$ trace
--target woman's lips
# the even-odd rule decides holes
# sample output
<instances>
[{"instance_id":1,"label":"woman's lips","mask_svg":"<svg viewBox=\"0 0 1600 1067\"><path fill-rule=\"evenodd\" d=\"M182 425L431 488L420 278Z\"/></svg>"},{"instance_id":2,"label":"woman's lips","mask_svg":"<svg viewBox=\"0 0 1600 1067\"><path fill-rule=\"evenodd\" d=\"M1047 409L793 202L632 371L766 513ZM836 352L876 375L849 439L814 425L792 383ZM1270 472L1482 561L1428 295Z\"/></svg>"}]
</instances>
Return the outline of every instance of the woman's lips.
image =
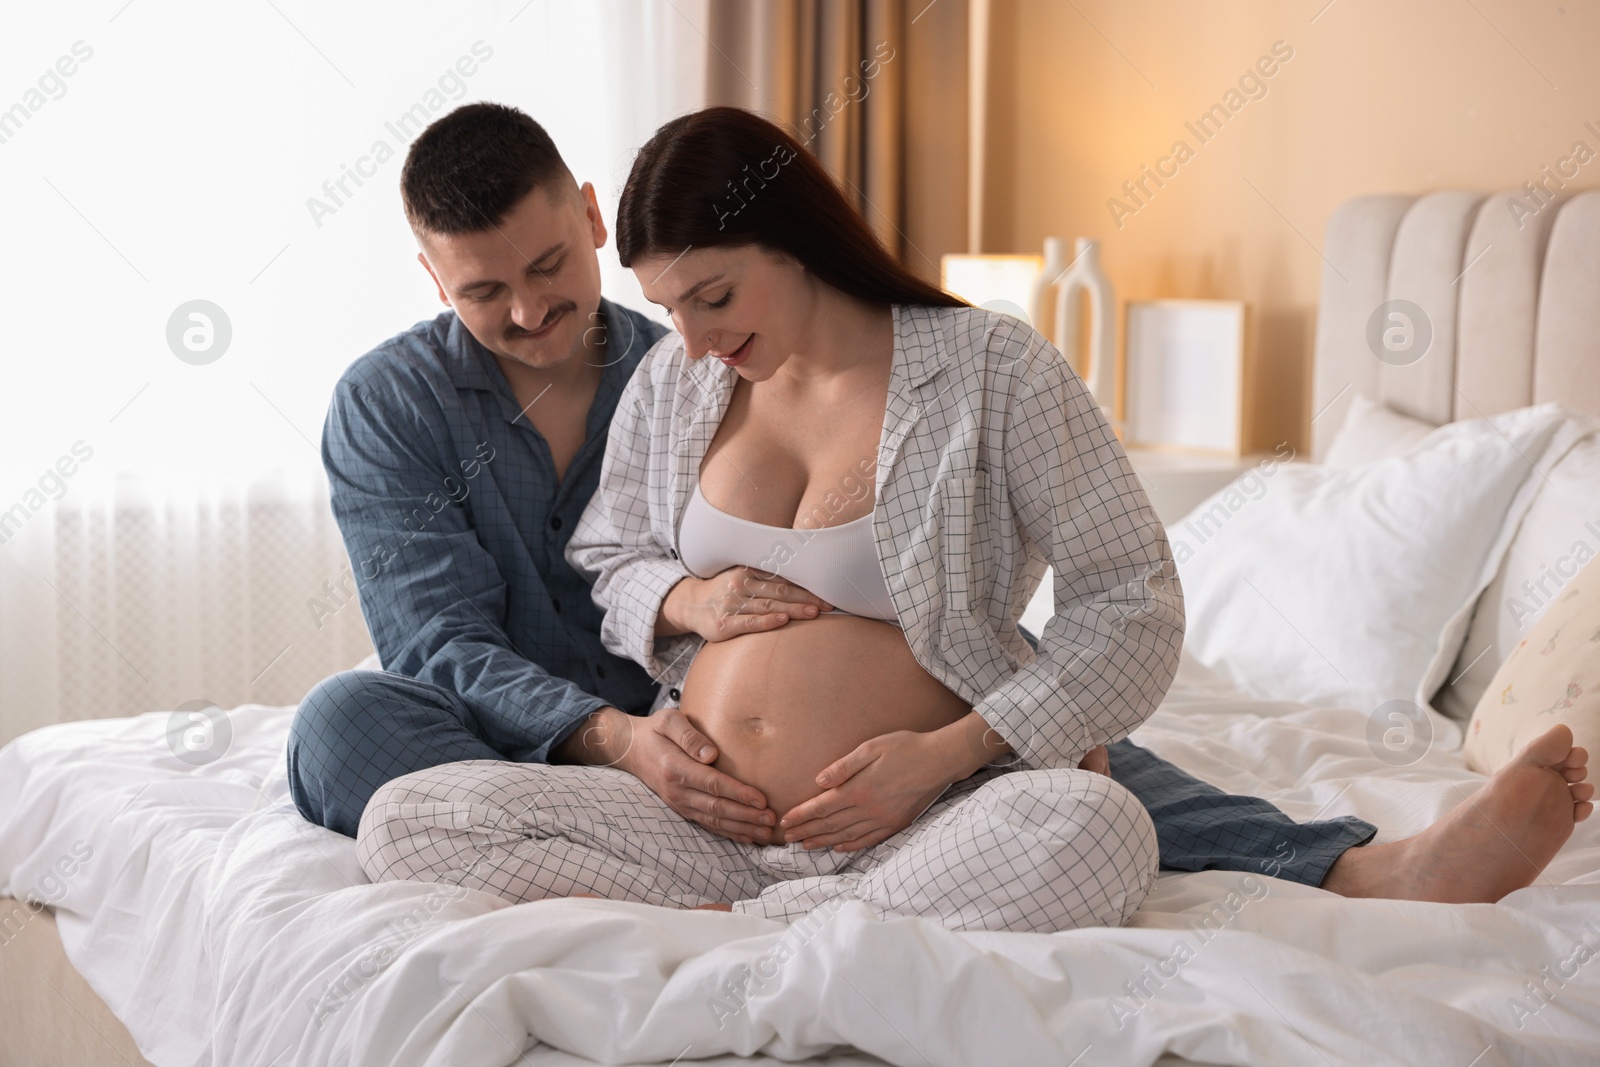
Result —
<instances>
[{"instance_id":1,"label":"woman's lips","mask_svg":"<svg viewBox=\"0 0 1600 1067\"><path fill-rule=\"evenodd\" d=\"M738 348L728 355L717 357L729 367L736 367L743 363L749 356L753 341L753 334Z\"/></svg>"}]
</instances>

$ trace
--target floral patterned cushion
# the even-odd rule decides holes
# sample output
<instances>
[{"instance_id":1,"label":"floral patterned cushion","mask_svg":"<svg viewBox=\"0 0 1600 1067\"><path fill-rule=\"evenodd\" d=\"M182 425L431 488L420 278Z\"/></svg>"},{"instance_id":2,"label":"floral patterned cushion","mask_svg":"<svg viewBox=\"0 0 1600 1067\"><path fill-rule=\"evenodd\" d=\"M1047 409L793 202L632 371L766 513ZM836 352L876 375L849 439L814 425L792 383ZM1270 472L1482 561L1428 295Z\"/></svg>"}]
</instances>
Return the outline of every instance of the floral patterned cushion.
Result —
<instances>
[{"instance_id":1,"label":"floral patterned cushion","mask_svg":"<svg viewBox=\"0 0 1600 1067\"><path fill-rule=\"evenodd\" d=\"M1572 728L1577 743L1600 755L1600 561L1586 563L1560 591L1554 603L1504 661L1475 709L1468 727L1464 750L1468 766L1484 773L1494 773L1531 739L1560 722Z\"/></svg>"}]
</instances>

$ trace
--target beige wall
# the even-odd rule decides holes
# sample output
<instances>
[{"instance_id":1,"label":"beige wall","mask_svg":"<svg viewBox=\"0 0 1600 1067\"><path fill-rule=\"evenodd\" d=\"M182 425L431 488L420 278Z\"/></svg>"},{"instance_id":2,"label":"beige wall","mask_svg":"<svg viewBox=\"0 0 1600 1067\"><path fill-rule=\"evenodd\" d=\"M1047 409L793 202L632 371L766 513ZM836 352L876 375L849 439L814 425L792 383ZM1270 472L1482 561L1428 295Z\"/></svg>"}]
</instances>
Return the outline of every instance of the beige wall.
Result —
<instances>
[{"instance_id":1,"label":"beige wall","mask_svg":"<svg viewBox=\"0 0 1600 1067\"><path fill-rule=\"evenodd\" d=\"M1267 450L1283 439L1303 448L1309 436L1310 361L1326 219L1338 202L1362 193L1517 187L1568 154L1578 139L1600 152L1600 138L1583 128L1587 120L1600 127L1600 4L1495 0L1337 0L1318 16L1322 3L1157 2L1146 0L992 0L982 252L1037 251L1045 235L1097 237L1120 298L1195 297L1245 300L1250 310L1248 420L1253 446ZM1248 101L1207 144L1183 126L1217 102L1278 40L1294 51L1266 83L1266 96ZM1106 206L1126 182L1167 154L1179 138L1195 153L1119 227ZM1599 159L1582 167L1572 187L1600 185Z\"/></svg>"},{"instance_id":2,"label":"beige wall","mask_svg":"<svg viewBox=\"0 0 1600 1067\"><path fill-rule=\"evenodd\" d=\"M939 262L943 254L967 250L968 58L969 0L941 0L930 8L925 0L907 0L908 19L917 19L906 27L902 98L905 104L904 262L927 280L937 283L940 277Z\"/></svg>"}]
</instances>

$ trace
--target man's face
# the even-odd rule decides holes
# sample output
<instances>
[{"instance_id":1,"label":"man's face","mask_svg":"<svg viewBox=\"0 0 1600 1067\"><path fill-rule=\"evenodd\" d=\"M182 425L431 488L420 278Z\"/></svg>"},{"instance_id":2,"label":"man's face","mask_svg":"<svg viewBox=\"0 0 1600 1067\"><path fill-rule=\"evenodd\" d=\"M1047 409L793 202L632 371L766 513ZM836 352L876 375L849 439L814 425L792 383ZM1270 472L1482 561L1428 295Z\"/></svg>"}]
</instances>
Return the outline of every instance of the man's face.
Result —
<instances>
[{"instance_id":1,"label":"man's face","mask_svg":"<svg viewBox=\"0 0 1600 1067\"><path fill-rule=\"evenodd\" d=\"M601 287L597 252L608 238L591 184L574 190L563 177L535 188L498 224L471 234L421 236L419 259L438 285L441 301L453 306L468 331L493 354L539 369L555 368L583 352L585 332L596 326Z\"/></svg>"}]
</instances>

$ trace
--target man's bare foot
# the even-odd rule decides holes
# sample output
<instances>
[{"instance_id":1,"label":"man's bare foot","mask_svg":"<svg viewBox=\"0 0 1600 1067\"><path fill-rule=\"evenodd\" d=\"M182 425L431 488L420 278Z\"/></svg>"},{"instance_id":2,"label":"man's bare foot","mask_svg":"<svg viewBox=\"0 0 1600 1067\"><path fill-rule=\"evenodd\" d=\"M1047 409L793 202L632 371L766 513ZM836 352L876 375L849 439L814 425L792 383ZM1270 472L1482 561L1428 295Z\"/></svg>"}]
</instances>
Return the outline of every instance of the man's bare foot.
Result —
<instances>
[{"instance_id":1,"label":"man's bare foot","mask_svg":"<svg viewBox=\"0 0 1600 1067\"><path fill-rule=\"evenodd\" d=\"M1574 746L1570 728L1559 724L1534 740L1477 791L1424 832L1402 841L1348 849L1332 866L1321 887L1348 897L1368 897L1456 903L1488 903L1532 883L1571 835L1574 825L1592 814L1594 786L1587 783L1587 750Z\"/></svg>"}]
</instances>

